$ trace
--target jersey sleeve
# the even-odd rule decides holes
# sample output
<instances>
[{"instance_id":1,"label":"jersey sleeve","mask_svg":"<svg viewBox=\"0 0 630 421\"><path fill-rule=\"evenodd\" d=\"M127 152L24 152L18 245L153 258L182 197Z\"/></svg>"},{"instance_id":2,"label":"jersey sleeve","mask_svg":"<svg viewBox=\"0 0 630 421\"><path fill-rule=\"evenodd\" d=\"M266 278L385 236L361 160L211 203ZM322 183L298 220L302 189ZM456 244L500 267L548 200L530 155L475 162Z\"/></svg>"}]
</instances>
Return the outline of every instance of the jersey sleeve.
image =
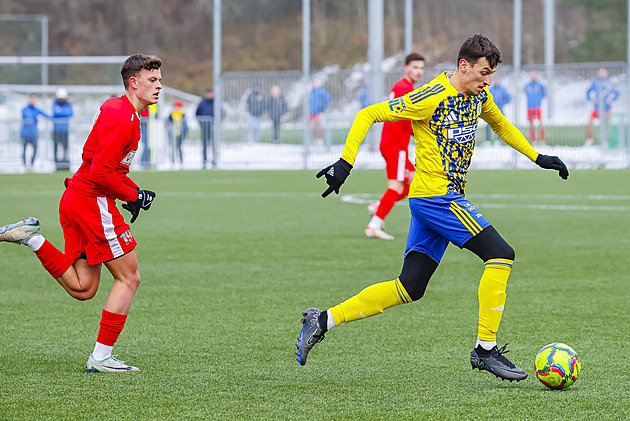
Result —
<instances>
[{"instance_id":1,"label":"jersey sleeve","mask_svg":"<svg viewBox=\"0 0 630 421\"><path fill-rule=\"evenodd\" d=\"M119 121L112 121L110 122L104 122L99 125L99 143L93 157L90 172L90 177L95 184L109 196L126 201L135 201L137 198L137 190L133 187L124 181L116 171L117 166L124 157L125 139L130 139L132 135L131 127ZM128 178L125 174L124 178Z\"/></svg>"},{"instance_id":2,"label":"jersey sleeve","mask_svg":"<svg viewBox=\"0 0 630 421\"><path fill-rule=\"evenodd\" d=\"M539 154L532 147L527 139L523 135L502 113L494 101L491 93L488 92L488 98L484 104L482 109L481 118L485 120L496 134L507 144L516 150L527 156L530 160L535 161Z\"/></svg>"},{"instance_id":3,"label":"jersey sleeve","mask_svg":"<svg viewBox=\"0 0 630 421\"><path fill-rule=\"evenodd\" d=\"M342 156L342 158L353 166L360 146L366 135L373 123L379 122L405 120L421 120L430 116L436 104L429 99L435 92L436 89L443 89L442 85L429 86L425 86L400 97L372 105L365 108L360 111L355 118L348 134Z\"/></svg>"}]
</instances>

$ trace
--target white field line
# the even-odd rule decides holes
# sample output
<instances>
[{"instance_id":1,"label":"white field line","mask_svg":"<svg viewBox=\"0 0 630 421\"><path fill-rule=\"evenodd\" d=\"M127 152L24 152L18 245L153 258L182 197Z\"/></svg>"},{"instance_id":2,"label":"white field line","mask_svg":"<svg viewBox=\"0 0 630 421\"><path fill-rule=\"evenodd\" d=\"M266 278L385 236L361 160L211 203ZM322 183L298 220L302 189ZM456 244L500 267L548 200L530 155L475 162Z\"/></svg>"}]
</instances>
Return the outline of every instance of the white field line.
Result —
<instances>
[{"instance_id":1,"label":"white field line","mask_svg":"<svg viewBox=\"0 0 630 421\"><path fill-rule=\"evenodd\" d=\"M630 211L630 206L585 205L574 205L539 203L542 201L573 201L577 200L586 201L626 201L630 202L630 196L620 195L532 195L525 194L521 195L517 194L469 194L467 198L475 199L475 205L479 208L512 209L566 210L585 211ZM343 202L365 205L378 200L377 196L373 194L351 194L340 197ZM502 203L494 203L478 202L477 199L502 199ZM513 200L518 200L530 202L530 203L504 203ZM396 204L407 204L407 201L401 201ZM537 199L537 203L531 203L531 199Z\"/></svg>"},{"instance_id":2,"label":"white field line","mask_svg":"<svg viewBox=\"0 0 630 421\"><path fill-rule=\"evenodd\" d=\"M630 202L630 196L620 195L577 195L497 194L471 194L466 197L474 199L475 205L480 208L511 209L563 210L586 211L630 211L630 206L590 205L556 204L540 203L542 201L626 201ZM307 197L312 198L319 197L321 193L311 192L210 192L188 191L158 191L158 196L175 197L261 197L294 198ZM35 195L60 196L63 190L59 189L40 190L34 189L26 190L9 190L0 194L4 196L31 196ZM378 200L378 195L371 193L340 195L342 202L365 205ZM501 200L501 203L483 202L477 202L481 199ZM530 202L526 203L505 203L513 200ZM398 202L397 205L407 204L407 200ZM531 203L533 199L539 203Z\"/></svg>"}]
</instances>

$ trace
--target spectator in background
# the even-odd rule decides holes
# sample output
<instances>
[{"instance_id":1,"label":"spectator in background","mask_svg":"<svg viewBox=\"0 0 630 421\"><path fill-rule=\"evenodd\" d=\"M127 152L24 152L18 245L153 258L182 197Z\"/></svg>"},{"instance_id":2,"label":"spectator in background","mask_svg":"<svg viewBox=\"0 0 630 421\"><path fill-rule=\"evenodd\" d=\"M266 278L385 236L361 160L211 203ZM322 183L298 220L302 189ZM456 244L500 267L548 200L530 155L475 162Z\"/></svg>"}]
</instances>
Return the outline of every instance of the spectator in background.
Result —
<instances>
[{"instance_id":1,"label":"spectator in background","mask_svg":"<svg viewBox=\"0 0 630 421\"><path fill-rule=\"evenodd\" d=\"M498 76L494 76L492 85L490 86L489 90L493 97L495 103L501 112L503 113L503 107L508 104L511 100L511 96L505 87L501 84L501 80ZM492 131L490 125L486 125L486 141L492 141Z\"/></svg>"},{"instance_id":2,"label":"spectator in background","mask_svg":"<svg viewBox=\"0 0 630 421\"><path fill-rule=\"evenodd\" d=\"M369 105L371 105L369 101L369 83L367 79L364 79L363 82L364 87L363 88L362 93L360 97L360 102L361 110Z\"/></svg>"},{"instance_id":3,"label":"spectator in background","mask_svg":"<svg viewBox=\"0 0 630 421\"><path fill-rule=\"evenodd\" d=\"M327 109L331 101L331 97L329 93L314 80L311 85L310 102L310 116L309 123L313 129L313 138L318 141L323 142L324 133L322 127L322 118L321 114Z\"/></svg>"},{"instance_id":4,"label":"spectator in background","mask_svg":"<svg viewBox=\"0 0 630 421\"><path fill-rule=\"evenodd\" d=\"M188 127L185 114L183 107L183 103L180 101L174 101L174 108L167 119L167 127L170 141L173 146L173 164L178 160L181 165L183 163L182 144L188 132Z\"/></svg>"},{"instance_id":5,"label":"spectator in background","mask_svg":"<svg viewBox=\"0 0 630 421\"><path fill-rule=\"evenodd\" d=\"M598 71L598 77L593 80L587 91L586 96L587 100L592 104L593 110L590 115L589 122L586 129L586 145L593 145L592 128L593 120L600 117L600 104L603 104L604 111L606 120L610 120L611 116L612 103L619 97L619 92L614 84L608 75L608 70L604 68L600 68Z\"/></svg>"},{"instance_id":6,"label":"spectator in background","mask_svg":"<svg viewBox=\"0 0 630 421\"><path fill-rule=\"evenodd\" d=\"M207 162L207 149L209 145L212 150L213 146L213 130L214 108L214 95L213 88L209 87L205 91L204 97L198 105L196 112L197 119L200 125L202 148L202 164L203 168L206 168Z\"/></svg>"},{"instance_id":7,"label":"spectator in background","mask_svg":"<svg viewBox=\"0 0 630 421\"><path fill-rule=\"evenodd\" d=\"M28 173L33 171L33 165L36 157L38 146L38 134L37 119L39 115L49 118L51 117L40 109L36 107L37 95L31 94L29 97L29 104L22 109L22 125L20 134L23 145L23 154L22 159ZM29 144L32 146L33 152L29 164L27 164L26 152Z\"/></svg>"},{"instance_id":8,"label":"spectator in background","mask_svg":"<svg viewBox=\"0 0 630 421\"><path fill-rule=\"evenodd\" d=\"M54 158L57 170L69 170L68 146L69 132L69 120L73 115L73 106L67 101L68 91L64 88L59 88L56 93L56 100L53 104L52 108L53 128L53 144ZM59 157L58 150L61 150L61 157Z\"/></svg>"},{"instance_id":9,"label":"spectator in background","mask_svg":"<svg viewBox=\"0 0 630 421\"><path fill-rule=\"evenodd\" d=\"M541 109L542 101L546 96L546 89L537 79L537 72L533 70L530 73L530 82L524 87L527 99L527 116L529 123L529 128L530 142L536 143L535 121L537 121L539 126L539 138L542 143L545 143L545 130L542 121L542 113Z\"/></svg>"},{"instance_id":10,"label":"spectator in background","mask_svg":"<svg viewBox=\"0 0 630 421\"><path fill-rule=\"evenodd\" d=\"M150 149L149 138L150 106L147 106L144 110L140 115L140 120L141 140L143 148L142 150L142 154L140 158L140 163L143 168L150 168Z\"/></svg>"},{"instance_id":11,"label":"spectator in background","mask_svg":"<svg viewBox=\"0 0 630 421\"><path fill-rule=\"evenodd\" d=\"M252 89L247 98L247 109L250 114L250 128L251 140L255 143L260 143L260 125L263 113L265 109L265 98L263 92L262 94L260 83L256 82L252 85Z\"/></svg>"},{"instance_id":12,"label":"spectator in background","mask_svg":"<svg viewBox=\"0 0 630 421\"><path fill-rule=\"evenodd\" d=\"M270 118L273 124L273 143L278 144L280 137L279 138L280 125L282 116L286 113L288 108L285 100L281 93L280 87L276 85L271 87L270 94L270 98L268 99L267 108Z\"/></svg>"}]
</instances>

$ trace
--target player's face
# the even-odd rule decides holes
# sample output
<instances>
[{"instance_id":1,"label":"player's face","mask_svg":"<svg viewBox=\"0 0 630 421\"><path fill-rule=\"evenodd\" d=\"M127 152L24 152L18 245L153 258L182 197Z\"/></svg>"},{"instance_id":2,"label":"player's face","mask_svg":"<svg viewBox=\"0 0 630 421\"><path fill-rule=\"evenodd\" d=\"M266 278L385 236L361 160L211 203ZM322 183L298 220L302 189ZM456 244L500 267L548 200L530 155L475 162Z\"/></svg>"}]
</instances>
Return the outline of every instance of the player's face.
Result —
<instances>
[{"instance_id":1,"label":"player's face","mask_svg":"<svg viewBox=\"0 0 630 421\"><path fill-rule=\"evenodd\" d=\"M160 69L151 69L153 70L142 69L135 78L136 96L145 106L157 103L159 98L159 93L162 88L161 80L162 78ZM134 84L134 76L129 80Z\"/></svg>"},{"instance_id":2,"label":"player's face","mask_svg":"<svg viewBox=\"0 0 630 421\"><path fill-rule=\"evenodd\" d=\"M424 61L420 60L415 60L404 66L404 72L406 77L414 84L420 80L424 72L425 65Z\"/></svg>"},{"instance_id":3,"label":"player's face","mask_svg":"<svg viewBox=\"0 0 630 421\"><path fill-rule=\"evenodd\" d=\"M497 67L492 68L484 56L473 65L462 59L460 63L460 69L462 70L463 78L463 87L466 95L479 95L486 86L491 86L493 75L496 71Z\"/></svg>"}]
</instances>

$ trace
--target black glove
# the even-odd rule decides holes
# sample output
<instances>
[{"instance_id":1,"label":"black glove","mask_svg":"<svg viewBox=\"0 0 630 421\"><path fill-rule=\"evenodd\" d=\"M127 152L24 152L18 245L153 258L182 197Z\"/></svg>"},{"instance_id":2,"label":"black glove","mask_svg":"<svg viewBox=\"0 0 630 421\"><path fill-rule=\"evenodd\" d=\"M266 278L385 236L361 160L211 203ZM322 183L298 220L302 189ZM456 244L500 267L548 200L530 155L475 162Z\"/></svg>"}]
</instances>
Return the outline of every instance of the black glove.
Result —
<instances>
[{"instance_id":1,"label":"black glove","mask_svg":"<svg viewBox=\"0 0 630 421\"><path fill-rule=\"evenodd\" d=\"M155 198L156 193L148 190L142 190L138 189L138 197L136 201L132 202L128 202L122 205L123 208L129 211L132 215L130 223L134 223L138 216L141 209L148 211Z\"/></svg>"},{"instance_id":2,"label":"black glove","mask_svg":"<svg viewBox=\"0 0 630 421\"><path fill-rule=\"evenodd\" d=\"M319 178L325 174L327 183L329 187L321 196L325 198L334 190L337 195L339 193L339 189L348 176L353 166L344 160L340 158L337 162L319 171L316 177Z\"/></svg>"},{"instance_id":3,"label":"black glove","mask_svg":"<svg viewBox=\"0 0 630 421\"><path fill-rule=\"evenodd\" d=\"M559 171L559 175L562 179L566 180L568 178L569 174L568 170L565 164L556 156L551 156L539 154L539 155L535 161L536 164L545 169L551 169Z\"/></svg>"}]
</instances>

